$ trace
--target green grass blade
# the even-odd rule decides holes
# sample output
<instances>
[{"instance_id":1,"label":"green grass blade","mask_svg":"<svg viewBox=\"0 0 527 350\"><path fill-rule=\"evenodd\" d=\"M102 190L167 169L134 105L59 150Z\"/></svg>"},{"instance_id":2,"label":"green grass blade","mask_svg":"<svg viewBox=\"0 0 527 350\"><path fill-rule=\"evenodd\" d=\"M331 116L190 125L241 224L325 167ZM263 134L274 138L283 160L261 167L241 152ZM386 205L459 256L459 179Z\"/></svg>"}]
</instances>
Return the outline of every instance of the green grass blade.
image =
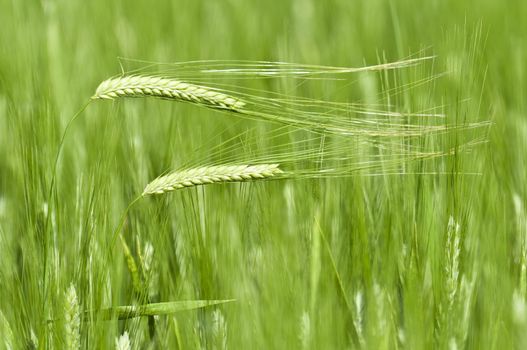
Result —
<instances>
[{"instance_id":1,"label":"green grass blade","mask_svg":"<svg viewBox=\"0 0 527 350\"><path fill-rule=\"evenodd\" d=\"M153 303L142 305L131 305L119 306L98 311L95 311L102 315L104 319L120 319L120 320L140 317L165 315L185 311L193 310L235 301L235 299L226 299L224 300L194 300L169 302Z\"/></svg>"}]
</instances>

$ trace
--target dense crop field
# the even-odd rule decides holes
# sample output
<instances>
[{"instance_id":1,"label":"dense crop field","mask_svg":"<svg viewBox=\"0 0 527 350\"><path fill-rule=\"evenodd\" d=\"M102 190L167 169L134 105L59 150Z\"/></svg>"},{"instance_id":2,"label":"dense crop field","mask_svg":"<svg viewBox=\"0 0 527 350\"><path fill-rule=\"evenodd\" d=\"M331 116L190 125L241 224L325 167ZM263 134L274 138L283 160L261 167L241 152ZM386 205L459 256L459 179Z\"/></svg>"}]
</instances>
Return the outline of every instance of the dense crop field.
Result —
<instances>
[{"instance_id":1,"label":"dense crop field","mask_svg":"<svg viewBox=\"0 0 527 350\"><path fill-rule=\"evenodd\" d=\"M0 0L0 349L190 349L399 349L527 349L527 2L523 0L369 1L320 0L130 1ZM110 91L101 82L122 73L164 77L162 90L158 78L141 78L142 86ZM357 71L326 67L375 67ZM174 85L191 95L174 95Z\"/></svg>"}]
</instances>

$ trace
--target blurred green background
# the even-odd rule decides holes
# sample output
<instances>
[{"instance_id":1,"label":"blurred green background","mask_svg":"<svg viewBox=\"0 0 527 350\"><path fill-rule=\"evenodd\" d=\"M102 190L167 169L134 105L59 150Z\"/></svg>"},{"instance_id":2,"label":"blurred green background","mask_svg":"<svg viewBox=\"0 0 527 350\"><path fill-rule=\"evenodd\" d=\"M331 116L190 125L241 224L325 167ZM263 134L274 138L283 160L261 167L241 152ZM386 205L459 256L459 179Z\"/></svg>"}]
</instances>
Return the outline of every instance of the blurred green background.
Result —
<instances>
[{"instance_id":1,"label":"blurred green background","mask_svg":"<svg viewBox=\"0 0 527 350\"><path fill-rule=\"evenodd\" d=\"M142 302L133 291L121 245L111 246L109 239L125 207L148 182L165 170L191 160L198 162L196 150L216 131L234 125L240 132L251 123L191 105L152 100L93 103L70 128L58 166L57 186L50 200L48 195L58 143L69 118L90 98L100 81L120 72L118 56L161 62L220 59L281 61L338 66L358 66L403 58L422 50L436 56L437 73L449 72L438 81L429 104L444 106L449 119L475 121L492 120L488 141L470 156L447 163L464 162L482 175L412 175L234 184L190 189L140 203L130 211L124 230L135 258L151 252L150 274L144 279L152 302L207 299L237 299L225 305L155 317L155 336L149 331L148 318L119 321L92 320L80 323L81 348L115 348L115 338L128 331L133 348L337 349L361 347L375 349L411 348L527 348L527 155L527 68L527 2L519 0L412 1L408 0L328 1L300 0L292 1L30 1L0 0L0 291L0 348L66 348L68 336L64 318L66 290L73 284L81 311Z\"/></svg>"}]
</instances>

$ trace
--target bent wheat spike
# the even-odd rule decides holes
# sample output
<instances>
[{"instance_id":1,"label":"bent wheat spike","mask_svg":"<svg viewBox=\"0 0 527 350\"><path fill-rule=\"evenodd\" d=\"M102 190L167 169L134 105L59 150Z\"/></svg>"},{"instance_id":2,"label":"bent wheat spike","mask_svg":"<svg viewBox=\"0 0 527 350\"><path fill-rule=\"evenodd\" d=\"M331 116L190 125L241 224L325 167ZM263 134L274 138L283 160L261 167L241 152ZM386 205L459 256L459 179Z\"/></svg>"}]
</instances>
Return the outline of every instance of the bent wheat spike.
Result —
<instances>
[{"instance_id":1,"label":"bent wheat spike","mask_svg":"<svg viewBox=\"0 0 527 350\"><path fill-rule=\"evenodd\" d=\"M113 78L103 81L98 87L92 99L114 99L120 97L136 97L153 96L163 98L183 101L200 104L213 108L236 111L244 107L245 103L234 97L217 91L211 88L187 83L172 79L152 76L122 76L124 77Z\"/></svg>"},{"instance_id":2,"label":"bent wheat spike","mask_svg":"<svg viewBox=\"0 0 527 350\"><path fill-rule=\"evenodd\" d=\"M278 168L279 164L261 164L259 165L228 165L201 167L174 172L156 179L147 185L143 192L143 196L155 194L161 194L183 188L214 183L229 182L241 182L269 178L284 172Z\"/></svg>"}]
</instances>

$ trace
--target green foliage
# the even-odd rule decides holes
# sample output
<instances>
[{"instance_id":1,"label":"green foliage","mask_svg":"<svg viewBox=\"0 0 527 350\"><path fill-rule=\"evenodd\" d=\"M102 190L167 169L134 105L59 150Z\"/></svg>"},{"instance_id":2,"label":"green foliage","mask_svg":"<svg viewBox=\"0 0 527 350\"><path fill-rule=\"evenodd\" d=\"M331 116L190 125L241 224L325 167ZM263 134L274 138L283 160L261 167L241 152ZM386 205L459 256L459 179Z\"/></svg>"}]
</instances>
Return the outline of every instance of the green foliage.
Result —
<instances>
[{"instance_id":1,"label":"green foliage","mask_svg":"<svg viewBox=\"0 0 527 350\"><path fill-rule=\"evenodd\" d=\"M127 1L0 1L2 28L0 37L0 348L60 348L80 342L80 348L213 348L411 348L525 348L527 344L527 106L525 102L527 83L527 2L520 0L409 1L318 1L314 0L268 1ZM284 135L264 120L250 120L193 105L153 99L139 99L91 104L70 126L54 171L55 160L63 131L74 113L89 100L99 83L120 71L118 56L161 62L205 60L262 60L342 67L356 67L399 60L415 53L437 56L432 63L391 74L360 72L341 81L321 81L299 85L287 79L261 79L248 87L266 91L280 91L327 100L395 105L406 112L444 113L441 126L453 127L492 121L486 144L446 157L419 159L395 168L385 160L376 163L377 176L320 177L193 187L164 196L151 196L126 209L150 181L166 171L225 158L245 165L251 159L269 160L269 148L291 155L303 153L286 145L301 143L303 133ZM481 130L468 130L424 139L422 148L446 151L480 137ZM315 166L298 159L283 170L314 173ZM111 310L145 317L99 317L95 310ZM237 301L200 308L200 300ZM381 159L389 159L396 151L387 147ZM345 150L374 151L347 144ZM250 143L238 137L250 129ZM122 234L124 244L116 244L117 233ZM339 149L337 140L328 146Z\"/></svg>"}]
</instances>

